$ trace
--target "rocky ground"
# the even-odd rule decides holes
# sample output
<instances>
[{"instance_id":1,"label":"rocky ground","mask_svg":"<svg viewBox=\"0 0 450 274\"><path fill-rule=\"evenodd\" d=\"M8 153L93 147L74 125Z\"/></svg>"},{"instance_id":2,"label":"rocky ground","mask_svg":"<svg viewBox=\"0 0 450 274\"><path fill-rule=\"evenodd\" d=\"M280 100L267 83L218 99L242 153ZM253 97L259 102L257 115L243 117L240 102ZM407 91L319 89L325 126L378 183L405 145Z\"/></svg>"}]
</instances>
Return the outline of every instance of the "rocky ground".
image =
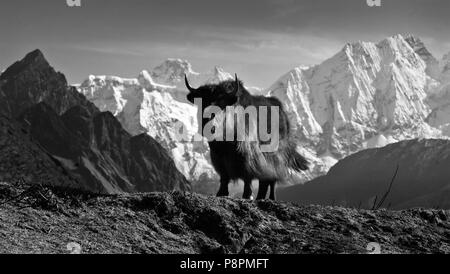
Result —
<instances>
[{"instance_id":1,"label":"rocky ground","mask_svg":"<svg viewBox=\"0 0 450 274\"><path fill-rule=\"evenodd\" d=\"M20 183L0 183L0 253L68 253L67 244L74 242L80 245L83 253L290 253L367 253L367 245L371 242L379 242L382 253L450 253L450 211L415 209L404 211L372 211L333 207L305 206L267 201L254 202L227 198L217 198L182 192L114 195L95 195L65 189Z\"/></svg>"}]
</instances>

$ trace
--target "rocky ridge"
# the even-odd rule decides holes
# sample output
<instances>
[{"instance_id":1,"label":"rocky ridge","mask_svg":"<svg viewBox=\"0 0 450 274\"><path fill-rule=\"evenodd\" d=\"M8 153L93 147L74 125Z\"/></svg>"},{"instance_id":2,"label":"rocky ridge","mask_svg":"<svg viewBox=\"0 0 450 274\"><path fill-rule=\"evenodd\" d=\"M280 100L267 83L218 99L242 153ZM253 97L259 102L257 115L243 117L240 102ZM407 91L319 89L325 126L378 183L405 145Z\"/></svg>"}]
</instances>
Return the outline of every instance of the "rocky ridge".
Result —
<instances>
[{"instance_id":1,"label":"rocky ridge","mask_svg":"<svg viewBox=\"0 0 450 274\"><path fill-rule=\"evenodd\" d=\"M6 183L0 183L0 234L4 240L0 241L0 253L68 253L67 244L74 243L81 247L80 252L88 254L97 253L198 254L305 254L368 253L368 244L374 242L380 245L381 253L450 253L449 211L416 209L401 211L372 211L335 207L305 206L267 201L254 202L227 198L217 198L182 192L138 194L128 194L100 196L57 188L37 187L27 192L28 186Z\"/></svg>"}]
</instances>

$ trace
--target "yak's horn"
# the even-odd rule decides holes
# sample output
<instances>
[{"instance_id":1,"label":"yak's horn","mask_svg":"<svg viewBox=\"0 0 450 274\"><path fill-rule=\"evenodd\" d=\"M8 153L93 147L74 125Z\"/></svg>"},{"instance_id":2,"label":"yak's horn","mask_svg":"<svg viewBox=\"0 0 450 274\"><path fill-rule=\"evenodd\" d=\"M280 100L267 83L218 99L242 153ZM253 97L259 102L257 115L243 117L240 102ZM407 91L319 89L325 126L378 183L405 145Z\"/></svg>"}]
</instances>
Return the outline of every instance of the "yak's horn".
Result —
<instances>
[{"instance_id":1,"label":"yak's horn","mask_svg":"<svg viewBox=\"0 0 450 274\"><path fill-rule=\"evenodd\" d=\"M240 85L239 80L236 72L235 76L236 90L236 92L238 92L240 88Z\"/></svg>"},{"instance_id":2,"label":"yak's horn","mask_svg":"<svg viewBox=\"0 0 450 274\"><path fill-rule=\"evenodd\" d=\"M186 73L185 75L185 82L186 86L190 92L193 92L197 90L193 88L190 86Z\"/></svg>"}]
</instances>

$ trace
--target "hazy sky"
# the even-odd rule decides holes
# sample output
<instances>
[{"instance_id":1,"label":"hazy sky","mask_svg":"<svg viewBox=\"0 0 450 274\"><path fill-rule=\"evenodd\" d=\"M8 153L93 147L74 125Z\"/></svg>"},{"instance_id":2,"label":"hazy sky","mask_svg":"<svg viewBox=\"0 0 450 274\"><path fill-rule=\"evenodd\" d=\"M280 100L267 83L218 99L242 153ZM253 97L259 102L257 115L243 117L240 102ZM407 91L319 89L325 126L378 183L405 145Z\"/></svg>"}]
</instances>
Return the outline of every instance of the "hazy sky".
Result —
<instances>
[{"instance_id":1,"label":"hazy sky","mask_svg":"<svg viewBox=\"0 0 450 274\"><path fill-rule=\"evenodd\" d=\"M287 71L300 64L316 64L335 54L346 43L360 40L377 41L397 33L413 33L424 40L434 55L439 58L450 49L450 0L382 0L382 7L369 8L364 0L140 0L82 0L82 8L68 8L65 0L0 0L0 69L4 69L33 49L40 48L54 67L66 74L70 83L78 83L91 74L111 74L126 77L134 77L143 69L151 69L169 57L188 59L193 64L194 70L201 72L210 71L215 64L232 73L237 72L247 84L266 87Z\"/></svg>"}]
</instances>

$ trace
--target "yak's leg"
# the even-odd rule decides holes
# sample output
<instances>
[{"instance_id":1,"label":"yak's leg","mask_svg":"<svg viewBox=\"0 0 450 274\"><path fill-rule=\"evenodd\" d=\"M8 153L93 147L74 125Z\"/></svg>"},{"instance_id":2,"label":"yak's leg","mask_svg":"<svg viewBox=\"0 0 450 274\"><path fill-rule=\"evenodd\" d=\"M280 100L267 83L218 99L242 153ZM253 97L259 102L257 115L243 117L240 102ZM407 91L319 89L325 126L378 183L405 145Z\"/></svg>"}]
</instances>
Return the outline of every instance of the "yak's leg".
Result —
<instances>
[{"instance_id":1,"label":"yak's leg","mask_svg":"<svg viewBox=\"0 0 450 274\"><path fill-rule=\"evenodd\" d=\"M218 197L228 196L229 194L228 190L228 186L230 179L226 176L221 176L220 182L220 186L219 190L217 194L217 198Z\"/></svg>"},{"instance_id":2,"label":"yak's leg","mask_svg":"<svg viewBox=\"0 0 450 274\"><path fill-rule=\"evenodd\" d=\"M259 188L256 200L261 200L266 198L267 190L268 192L269 183L266 181L259 180Z\"/></svg>"},{"instance_id":3,"label":"yak's leg","mask_svg":"<svg viewBox=\"0 0 450 274\"><path fill-rule=\"evenodd\" d=\"M274 200L275 202L276 198L275 195L276 181L271 181L270 184L270 194L269 198L270 200Z\"/></svg>"},{"instance_id":4,"label":"yak's leg","mask_svg":"<svg viewBox=\"0 0 450 274\"><path fill-rule=\"evenodd\" d=\"M250 199L252 195L252 180L250 179L244 179L244 188L243 199Z\"/></svg>"}]
</instances>

